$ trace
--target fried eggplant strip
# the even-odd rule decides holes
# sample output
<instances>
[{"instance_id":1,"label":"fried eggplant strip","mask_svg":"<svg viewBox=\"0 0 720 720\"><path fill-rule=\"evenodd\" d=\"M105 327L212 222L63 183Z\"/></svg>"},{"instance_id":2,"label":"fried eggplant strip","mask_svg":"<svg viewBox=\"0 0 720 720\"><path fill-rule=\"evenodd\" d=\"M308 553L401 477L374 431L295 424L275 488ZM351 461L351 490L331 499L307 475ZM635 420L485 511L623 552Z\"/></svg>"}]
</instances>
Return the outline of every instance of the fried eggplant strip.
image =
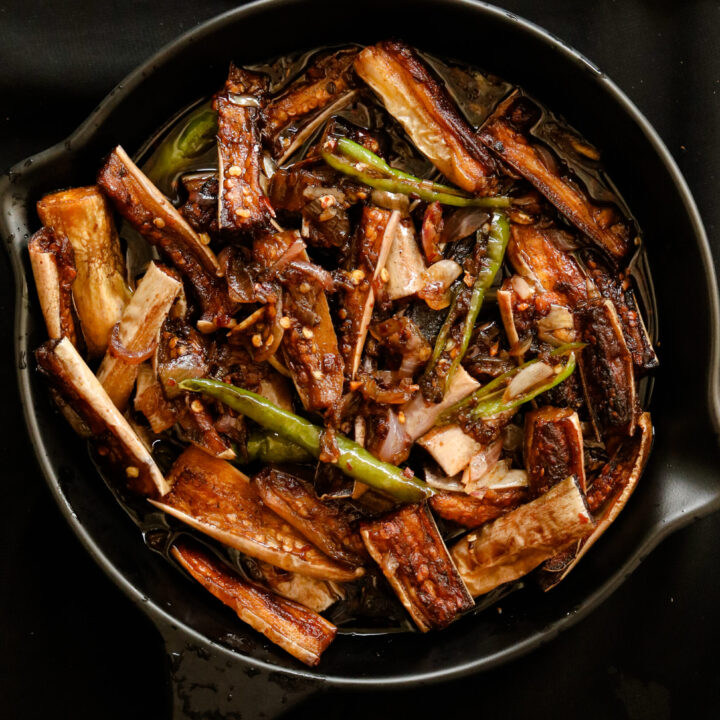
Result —
<instances>
[{"instance_id":1,"label":"fried eggplant strip","mask_svg":"<svg viewBox=\"0 0 720 720\"><path fill-rule=\"evenodd\" d=\"M80 356L67 337L59 341L51 340L40 346L35 353L40 370L47 376L57 391L88 426L98 441L100 455L109 455L112 460L121 465L131 487L145 494L156 494L162 497L169 492L170 486L156 465L149 451L114 404L96 377Z\"/></svg>"},{"instance_id":2,"label":"fried eggplant strip","mask_svg":"<svg viewBox=\"0 0 720 720\"><path fill-rule=\"evenodd\" d=\"M421 632L444 628L473 606L473 601L451 558L428 509L424 504L409 505L375 521L361 523L361 533L367 549L380 568Z\"/></svg>"},{"instance_id":3,"label":"fried eggplant strip","mask_svg":"<svg viewBox=\"0 0 720 720\"><path fill-rule=\"evenodd\" d=\"M50 228L42 228L31 237L28 243L28 251L41 307L50 339L69 338L73 345L78 344L73 313L72 285L77 275L75 265L73 248L66 236L56 232Z\"/></svg>"},{"instance_id":4,"label":"fried eggplant strip","mask_svg":"<svg viewBox=\"0 0 720 720\"><path fill-rule=\"evenodd\" d=\"M160 501L151 501L155 506L224 544L248 555L289 571L297 572L321 579L344 581L353 580L359 574L333 561L321 552L264 505L257 489L250 479L226 461L212 457L200 449L189 446L175 462L168 476L172 491Z\"/></svg>"},{"instance_id":5,"label":"fried eggplant strip","mask_svg":"<svg viewBox=\"0 0 720 720\"><path fill-rule=\"evenodd\" d=\"M210 332L219 327L228 326L234 308L227 294L224 284L218 276L219 266L214 254L168 200L135 165L121 146L117 146L109 156L98 176L98 184L112 201L121 215L142 235L153 245L157 246L170 262L192 285L202 309L202 314L196 325L201 332Z\"/></svg>"},{"instance_id":6,"label":"fried eggplant strip","mask_svg":"<svg viewBox=\"0 0 720 720\"><path fill-rule=\"evenodd\" d=\"M326 554L333 559L353 569L364 566L367 556L360 535L351 527L348 515L343 511L343 507L337 504L326 503L318 499L310 483L283 471L273 468L266 468L253 478L264 503Z\"/></svg>"},{"instance_id":7,"label":"fried eggplant strip","mask_svg":"<svg viewBox=\"0 0 720 720\"><path fill-rule=\"evenodd\" d=\"M547 406L527 413L525 420L524 457L527 471L531 497L536 498L548 491L554 485L572 475L577 479L580 489L585 492L586 484L584 462L583 436L577 413L568 408L559 408Z\"/></svg>"},{"instance_id":8,"label":"fried eggplant strip","mask_svg":"<svg viewBox=\"0 0 720 720\"><path fill-rule=\"evenodd\" d=\"M487 489L482 498L459 492L438 491L429 501L432 508L440 517L471 529L497 518L513 510L527 500L527 490L523 488L510 488L497 490Z\"/></svg>"},{"instance_id":9,"label":"fried eggplant strip","mask_svg":"<svg viewBox=\"0 0 720 720\"><path fill-rule=\"evenodd\" d=\"M529 131L540 115L540 110L530 99L516 91L498 106L493 114L480 129L478 136L483 143L514 170L518 172L544 195L577 227L598 247L607 253L616 264L626 257L631 247L631 228L614 207L595 205L575 181L563 176L560 170L549 166L546 157L547 150L534 145Z\"/></svg>"},{"instance_id":10,"label":"fried eggplant strip","mask_svg":"<svg viewBox=\"0 0 720 720\"><path fill-rule=\"evenodd\" d=\"M252 230L266 223L269 216L269 206L260 185L260 137L258 125L267 82L265 77L239 68L232 64L223 90L215 98L213 105L218 114L218 225L220 231L236 232Z\"/></svg>"},{"instance_id":11,"label":"fried eggplant strip","mask_svg":"<svg viewBox=\"0 0 720 720\"><path fill-rule=\"evenodd\" d=\"M137 377L139 364L131 359L133 355L144 352L153 353L163 324L175 299L182 288L182 283L166 270L152 262L137 287L136 291L124 311L116 333L113 330L113 338L97 373L99 380L114 403L121 411L125 410ZM122 352L118 352L114 339L122 348Z\"/></svg>"},{"instance_id":12,"label":"fried eggplant strip","mask_svg":"<svg viewBox=\"0 0 720 720\"><path fill-rule=\"evenodd\" d=\"M473 597L484 594L505 583L518 579L549 558L566 549L592 531L594 525L583 494L574 478L570 477L556 485L539 498L521 506L466 536L453 546L451 553L459 572Z\"/></svg>"},{"instance_id":13,"label":"fried eggplant strip","mask_svg":"<svg viewBox=\"0 0 720 720\"><path fill-rule=\"evenodd\" d=\"M602 469L590 488L587 495L588 506L595 520L595 527L592 533L580 541L564 553L547 561L540 570L538 579L542 588L547 590L558 584L577 564L584 555L608 528L625 506L637 485L647 462L652 444L653 430L649 413L643 413L638 420L636 434L631 438L624 438L608 462Z\"/></svg>"},{"instance_id":14,"label":"fried eggplant strip","mask_svg":"<svg viewBox=\"0 0 720 720\"><path fill-rule=\"evenodd\" d=\"M175 409L171 402L166 399L159 381L149 363L143 363L138 369L134 409L144 415L154 433L159 434L171 428L175 423L177 418Z\"/></svg>"},{"instance_id":15,"label":"fried eggplant strip","mask_svg":"<svg viewBox=\"0 0 720 720\"><path fill-rule=\"evenodd\" d=\"M408 46L396 41L392 41L365 48L355 60L355 70L380 98L390 114L401 123L417 148L452 182L468 192L479 194L491 194L496 186L496 180L490 176L494 169L494 161L462 117L445 89L437 81L416 53Z\"/></svg>"},{"instance_id":16,"label":"fried eggplant strip","mask_svg":"<svg viewBox=\"0 0 720 720\"><path fill-rule=\"evenodd\" d=\"M336 627L316 613L295 602L280 597L266 589L242 579L209 553L193 545L183 542L174 544L171 553L188 573L219 600L236 612L239 618L305 664L312 666L318 665L322 653L335 637Z\"/></svg>"},{"instance_id":17,"label":"fried eggplant strip","mask_svg":"<svg viewBox=\"0 0 720 720\"><path fill-rule=\"evenodd\" d=\"M44 225L67 237L73 249L75 266L77 274L72 284L73 299L89 355L93 358L101 357L106 350L111 330L119 320L131 294L126 282L125 267L117 234L108 203L96 186L71 189L45 196L37 204L38 214Z\"/></svg>"}]
</instances>

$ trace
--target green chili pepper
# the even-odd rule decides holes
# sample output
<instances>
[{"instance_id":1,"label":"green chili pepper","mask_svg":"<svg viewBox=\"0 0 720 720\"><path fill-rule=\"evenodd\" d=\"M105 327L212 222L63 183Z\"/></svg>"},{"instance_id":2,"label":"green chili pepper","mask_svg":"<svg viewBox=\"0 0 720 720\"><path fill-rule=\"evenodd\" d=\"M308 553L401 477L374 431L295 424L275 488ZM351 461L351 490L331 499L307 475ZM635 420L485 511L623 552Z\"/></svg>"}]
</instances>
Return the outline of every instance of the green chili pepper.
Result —
<instances>
[{"instance_id":1,"label":"green chili pepper","mask_svg":"<svg viewBox=\"0 0 720 720\"><path fill-rule=\"evenodd\" d=\"M316 458L321 455L321 442L324 429L290 412L284 410L253 392L211 379L184 380L178 387L182 389L200 393L224 403L237 412L248 417L266 429L299 446ZM334 464L345 474L369 485L404 502L419 502L432 494L432 489L416 478L409 477L399 468L376 458L354 441L338 434L335 439L339 450L339 458Z\"/></svg>"},{"instance_id":2,"label":"green chili pepper","mask_svg":"<svg viewBox=\"0 0 720 720\"><path fill-rule=\"evenodd\" d=\"M207 151L215 141L218 128L217 113L209 108L203 108L193 115L174 145L181 156L188 159L197 157Z\"/></svg>"},{"instance_id":3,"label":"green chili pepper","mask_svg":"<svg viewBox=\"0 0 720 720\"><path fill-rule=\"evenodd\" d=\"M526 362L504 373L478 389L469 396L448 409L438 418L437 425L444 425L453 422L461 412L469 419L475 420L493 416L505 411L513 409L533 399L538 395L556 386L568 378L576 368L576 358L575 351L582 349L585 343L566 343L550 353L550 357L559 357L565 355L569 355L567 362L563 365L561 370L543 384L510 400L504 400L505 389L509 382L524 369L540 361L538 358Z\"/></svg>"},{"instance_id":4,"label":"green chili pepper","mask_svg":"<svg viewBox=\"0 0 720 720\"><path fill-rule=\"evenodd\" d=\"M510 206L511 200L507 197L469 197L451 193L446 190L441 192L432 189L432 185L412 176L402 177L394 174L389 177L378 177L358 169L356 163L323 150L321 154L327 164L340 172L354 178L364 184L379 190L410 195L414 195L427 202L439 202L446 205L461 207L472 206L496 208Z\"/></svg>"},{"instance_id":5,"label":"green chili pepper","mask_svg":"<svg viewBox=\"0 0 720 720\"><path fill-rule=\"evenodd\" d=\"M265 463L306 463L312 460L313 456L300 446L287 440L275 433L269 432L251 432L248 437L246 445L247 455L247 462L258 461ZM234 462L243 462L241 454L237 453L238 458Z\"/></svg>"}]
</instances>

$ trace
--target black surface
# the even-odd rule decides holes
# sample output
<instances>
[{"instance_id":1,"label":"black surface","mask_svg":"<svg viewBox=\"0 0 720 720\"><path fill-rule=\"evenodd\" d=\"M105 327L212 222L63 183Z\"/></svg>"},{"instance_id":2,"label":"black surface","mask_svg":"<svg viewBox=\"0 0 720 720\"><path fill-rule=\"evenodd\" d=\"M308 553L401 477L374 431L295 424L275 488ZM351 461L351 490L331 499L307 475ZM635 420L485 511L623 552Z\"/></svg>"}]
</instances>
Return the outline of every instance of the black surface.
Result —
<instances>
[{"instance_id":1,"label":"black surface","mask_svg":"<svg viewBox=\"0 0 720 720\"><path fill-rule=\"evenodd\" d=\"M720 575L713 550L720 536L719 518L709 518L667 540L601 609L547 647L502 669L446 686L378 696L332 695L308 702L302 715L342 710L348 717L410 713L425 718L434 705L505 716L532 714L542 717L668 717L693 708L702 716L716 716L720 697L715 681L720 621L714 613L720 595ZM163 717L165 699L163 654L156 631L95 567L64 524L34 466L23 461L30 456L14 391L4 412L5 502L0 620L3 638L0 707L3 717ZM648 116L679 162L695 194L716 252L720 250L714 161L720 149L719 122L720 59L717 49L720 9L717 3L595 3L590 6L555 1L536 8L529 2L505 3L509 8L541 24L584 52L614 79ZM162 2L84 8L64 2L48 9L33 1L0 6L0 126L4 129L0 165L6 166L66 136L126 72L179 32L231 5L222 3L191 4ZM8 268L2 257L2 337L12 337L9 322L12 297ZM15 383L9 342L1 366L7 386Z\"/></svg>"}]
</instances>

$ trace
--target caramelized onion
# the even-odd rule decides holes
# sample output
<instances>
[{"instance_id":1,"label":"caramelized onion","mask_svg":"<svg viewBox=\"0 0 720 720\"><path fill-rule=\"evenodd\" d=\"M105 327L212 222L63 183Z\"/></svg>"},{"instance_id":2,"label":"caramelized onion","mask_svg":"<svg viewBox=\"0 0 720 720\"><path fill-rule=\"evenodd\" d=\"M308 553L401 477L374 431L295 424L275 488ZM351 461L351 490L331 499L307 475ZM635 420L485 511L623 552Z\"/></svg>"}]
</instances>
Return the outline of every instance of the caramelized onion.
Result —
<instances>
[{"instance_id":1,"label":"caramelized onion","mask_svg":"<svg viewBox=\"0 0 720 720\"><path fill-rule=\"evenodd\" d=\"M130 365L138 365L151 357L154 353L157 347L157 339L153 340L149 346L142 350L134 352L126 348L121 342L119 338L119 329L120 323L116 323L113 327L109 336L108 347L109 354L113 357L117 358Z\"/></svg>"}]
</instances>

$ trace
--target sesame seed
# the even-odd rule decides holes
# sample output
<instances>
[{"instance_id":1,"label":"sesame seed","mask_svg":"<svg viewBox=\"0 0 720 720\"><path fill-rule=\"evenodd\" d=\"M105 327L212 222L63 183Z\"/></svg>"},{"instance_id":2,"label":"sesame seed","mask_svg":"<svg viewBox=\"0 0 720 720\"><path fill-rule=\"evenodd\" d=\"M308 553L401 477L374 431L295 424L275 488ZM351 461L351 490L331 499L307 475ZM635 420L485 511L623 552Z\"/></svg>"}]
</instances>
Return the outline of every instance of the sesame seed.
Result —
<instances>
[{"instance_id":1,"label":"sesame seed","mask_svg":"<svg viewBox=\"0 0 720 720\"><path fill-rule=\"evenodd\" d=\"M307 327L302 327L302 332L303 336L307 339L311 339L314 337L314 333L311 329Z\"/></svg>"},{"instance_id":2,"label":"sesame seed","mask_svg":"<svg viewBox=\"0 0 720 720\"><path fill-rule=\"evenodd\" d=\"M261 347L263 345L263 341L261 335L259 334L254 334L252 337L251 341L253 346L257 348Z\"/></svg>"},{"instance_id":3,"label":"sesame seed","mask_svg":"<svg viewBox=\"0 0 720 720\"><path fill-rule=\"evenodd\" d=\"M248 218L251 214L250 210L248 210L243 208L239 208L235 210L235 214L240 217L244 218Z\"/></svg>"},{"instance_id":4,"label":"sesame seed","mask_svg":"<svg viewBox=\"0 0 720 720\"><path fill-rule=\"evenodd\" d=\"M380 277L384 284L388 282L390 278L388 270L384 267L383 267L380 272Z\"/></svg>"},{"instance_id":5,"label":"sesame seed","mask_svg":"<svg viewBox=\"0 0 720 720\"><path fill-rule=\"evenodd\" d=\"M406 421L406 417L404 412L399 410L398 415L398 420L400 424L405 424Z\"/></svg>"},{"instance_id":6,"label":"sesame seed","mask_svg":"<svg viewBox=\"0 0 720 720\"><path fill-rule=\"evenodd\" d=\"M162 217L157 217L153 219L153 223L156 227L160 229L164 228L166 224Z\"/></svg>"},{"instance_id":7,"label":"sesame seed","mask_svg":"<svg viewBox=\"0 0 720 720\"><path fill-rule=\"evenodd\" d=\"M191 410L195 413L199 413L203 411L204 408L200 400L196 399L194 400L193 400L190 406Z\"/></svg>"},{"instance_id":8,"label":"sesame seed","mask_svg":"<svg viewBox=\"0 0 720 720\"><path fill-rule=\"evenodd\" d=\"M299 287L299 291L304 294L308 293L310 291L311 287L308 282L302 282Z\"/></svg>"},{"instance_id":9,"label":"sesame seed","mask_svg":"<svg viewBox=\"0 0 720 720\"><path fill-rule=\"evenodd\" d=\"M139 476L139 470L137 467L133 466L128 466L126 469L126 473L127 477L134 478L140 477Z\"/></svg>"},{"instance_id":10,"label":"sesame seed","mask_svg":"<svg viewBox=\"0 0 720 720\"><path fill-rule=\"evenodd\" d=\"M360 269L355 269L350 274L350 280L354 285L358 285L365 277L364 271Z\"/></svg>"},{"instance_id":11,"label":"sesame seed","mask_svg":"<svg viewBox=\"0 0 720 720\"><path fill-rule=\"evenodd\" d=\"M235 165L233 165L227 169L226 174L227 175L232 177L236 177L241 175L242 174L242 170L239 166Z\"/></svg>"},{"instance_id":12,"label":"sesame seed","mask_svg":"<svg viewBox=\"0 0 720 720\"><path fill-rule=\"evenodd\" d=\"M280 326L284 329L289 329L291 326L291 320L288 316L284 316L280 318L279 322Z\"/></svg>"},{"instance_id":13,"label":"sesame seed","mask_svg":"<svg viewBox=\"0 0 720 720\"><path fill-rule=\"evenodd\" d=\"M322 379L322 372L318 370L313 370L312 373L311 373L314 379L318 380Z\"/></svg>"}]
</instances>

